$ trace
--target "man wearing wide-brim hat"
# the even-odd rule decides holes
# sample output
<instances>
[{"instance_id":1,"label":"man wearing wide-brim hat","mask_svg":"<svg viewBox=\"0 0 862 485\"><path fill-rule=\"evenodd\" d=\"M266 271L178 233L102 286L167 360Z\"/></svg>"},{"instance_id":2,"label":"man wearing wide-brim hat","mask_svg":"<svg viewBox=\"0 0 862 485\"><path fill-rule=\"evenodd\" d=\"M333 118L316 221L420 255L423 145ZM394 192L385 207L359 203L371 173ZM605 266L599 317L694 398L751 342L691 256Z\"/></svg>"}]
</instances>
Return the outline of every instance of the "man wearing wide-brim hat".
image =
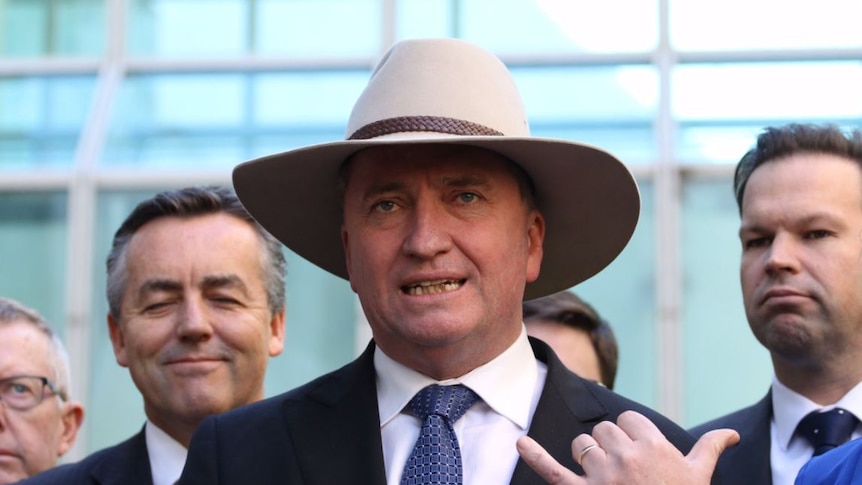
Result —
<instances>
[{"instance_id":1,"label":"man wearing wide-brim hat","mask_svg":"<svg viewBox=\"0 0 862 485\"><path fill-rule=\"evenodd\" d=\"M528 434L565 467L583 474L579 461L587 454L572 454L572 439L631 409L643 415L680 458L691 449L695 439L665 417L567 371L547 345L526 335L521 314L521 302L567 289L599 272L623 250L636 226L640 198L633 176L619 160L599 149L573 142L531 137L519 94L505 66L489 52L457 39L411 40L396 44L379 63L348 122L347 140L302 148L244 163L234 170L234 186L245 207L265 228L295 252L324 269L349 280L360 300L374 339L356 361L295 390L204 422L193 440L181 484L411 484L416 483L521 484L546 482L519 457L516 442Z\"/></svg>"}]
</instances>

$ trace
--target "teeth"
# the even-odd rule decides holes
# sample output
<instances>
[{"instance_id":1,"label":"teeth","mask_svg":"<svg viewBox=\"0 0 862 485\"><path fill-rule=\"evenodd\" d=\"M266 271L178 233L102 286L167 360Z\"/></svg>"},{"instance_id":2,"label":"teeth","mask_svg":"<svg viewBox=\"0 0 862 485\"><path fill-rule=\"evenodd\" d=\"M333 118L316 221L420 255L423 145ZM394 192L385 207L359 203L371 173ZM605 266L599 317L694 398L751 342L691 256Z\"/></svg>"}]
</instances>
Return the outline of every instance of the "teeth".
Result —
<instances>
[{"instance_id":1,"label":"teeth","mask_svg":"<svg viewBox=\"0 0 862 485\"><path fill-rule=\"evenodd\" d=\"M409 295L415 295L413 296L432 294L456 290L463 284L463 280L454 281L452 280L438 280L434 281L423 282L406 287L405 290Z\"/></svg>"}]
</instances>

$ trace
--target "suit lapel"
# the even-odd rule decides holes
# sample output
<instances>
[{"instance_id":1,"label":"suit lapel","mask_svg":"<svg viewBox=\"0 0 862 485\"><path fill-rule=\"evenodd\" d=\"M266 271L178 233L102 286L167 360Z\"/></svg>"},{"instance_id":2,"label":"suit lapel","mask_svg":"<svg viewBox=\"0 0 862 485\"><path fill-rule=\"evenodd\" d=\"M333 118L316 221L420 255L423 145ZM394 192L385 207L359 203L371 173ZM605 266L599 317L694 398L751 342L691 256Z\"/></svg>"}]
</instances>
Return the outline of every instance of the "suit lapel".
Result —
<instances>
[{"instance_id":1,"label":"suit lapel","mask_svg":"<svg viewBox=\"0 0 862 485\"><path fill-rule=\"evenodd\" d=\"M545 363L548 370L546 381L536 410L533 417L528 434L546 449L556 460L569 469L582 473L582 469L575 462L572 456L571 443L578 434L590 432L595 424L602 420L608 414L607 410L584 384L582 380L570 373L544 343L531 338L530 341L537 359ZM546 484L524 461L519 459L511 481L513 485Z\"/></svg>"},{"instance_id":2,"label":"suit lapel","mask_svg":"<svg viewBox=\"0 0 862 485\"><path fill-rule=\"evenodd\" d=\"M771 435L770 425L772 416L771 389L764 398L752 407L750 412L736 428L740 435L740 442L723 453L719 461L716 476L723 483L732 483L736 485L758 485L772 483L770 459Z\"/></svg>"},{"instance_id":3,"label":"suit lapel","mask_svg":"<svg viewBox=\"0 0 862 485\"><path fill-rule=\"evenodd\" d=\"M103 459L90 471L95 484L103 485L153 485L144 429L126 441L115 446L110 450L110 454Z\"/></svg>"},{"instance_id":4,"label":"suit lapel","mask_svg":"<svg viewBox=\"0 0 862 485\"><path fill-rule=\"evenodd\" d=\"M288 429L296 449L300 451L298 458L307 484L348 484L353 483L385 485L385 480L373 358L374 346L372 342L357 360L332 374L328 378L302 398L287 400L284 404L285 417Z\"/></svg>"}]
</instances>

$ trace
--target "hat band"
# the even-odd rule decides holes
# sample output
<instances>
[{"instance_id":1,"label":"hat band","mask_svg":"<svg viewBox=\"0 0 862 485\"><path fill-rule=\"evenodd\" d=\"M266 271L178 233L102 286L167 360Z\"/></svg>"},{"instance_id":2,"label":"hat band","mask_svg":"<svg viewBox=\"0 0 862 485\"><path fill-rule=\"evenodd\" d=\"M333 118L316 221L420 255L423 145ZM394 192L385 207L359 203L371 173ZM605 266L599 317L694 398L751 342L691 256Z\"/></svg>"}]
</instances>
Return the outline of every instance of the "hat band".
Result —
<instances>
[{"instance_id":1,"label":"hat band","mask_svg":"<svg viewBox=\"0 0 862 485\"><path fill-rule=\"evenodd\" d=\"M403 116L376 121L359 128L347 140L365 140L396 133L411 132L432 132L464 136L503 136L503 133L483 125L464 120L445 117L427 116Z\"/></svg>"}]
</instances>

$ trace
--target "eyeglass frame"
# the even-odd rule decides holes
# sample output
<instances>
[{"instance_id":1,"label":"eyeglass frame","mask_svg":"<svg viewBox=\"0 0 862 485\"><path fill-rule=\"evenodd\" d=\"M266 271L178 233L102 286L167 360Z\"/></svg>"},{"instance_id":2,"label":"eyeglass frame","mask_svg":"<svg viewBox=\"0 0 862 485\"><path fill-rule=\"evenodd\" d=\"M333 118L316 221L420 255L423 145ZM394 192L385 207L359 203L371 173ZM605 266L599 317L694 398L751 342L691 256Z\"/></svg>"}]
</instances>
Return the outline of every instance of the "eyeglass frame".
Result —
<instances>
[{"instance_id":1,"label":"eyeglass frame","mask_svg":"<svg viewBox=\"0 0 862 485\"><path fill-rule=\"evenodd\" d=\"M32 406L24 408L17 407L10 405L7 401L2 398L2 394L0 394L0 401L4 407L18 411L27 411L36 407L45 401L46 395L45 390L46 386L53 396L59 397L61 401L66 402L68 398L65 391L61 389L52 381L46 377L33 375L18 375L4 378L0 378L0 388L9 381L14 381L18 379L37 379L42 382L42 386L40 387L41 393L38 400Z\"/></svg>"}]
</instances>

